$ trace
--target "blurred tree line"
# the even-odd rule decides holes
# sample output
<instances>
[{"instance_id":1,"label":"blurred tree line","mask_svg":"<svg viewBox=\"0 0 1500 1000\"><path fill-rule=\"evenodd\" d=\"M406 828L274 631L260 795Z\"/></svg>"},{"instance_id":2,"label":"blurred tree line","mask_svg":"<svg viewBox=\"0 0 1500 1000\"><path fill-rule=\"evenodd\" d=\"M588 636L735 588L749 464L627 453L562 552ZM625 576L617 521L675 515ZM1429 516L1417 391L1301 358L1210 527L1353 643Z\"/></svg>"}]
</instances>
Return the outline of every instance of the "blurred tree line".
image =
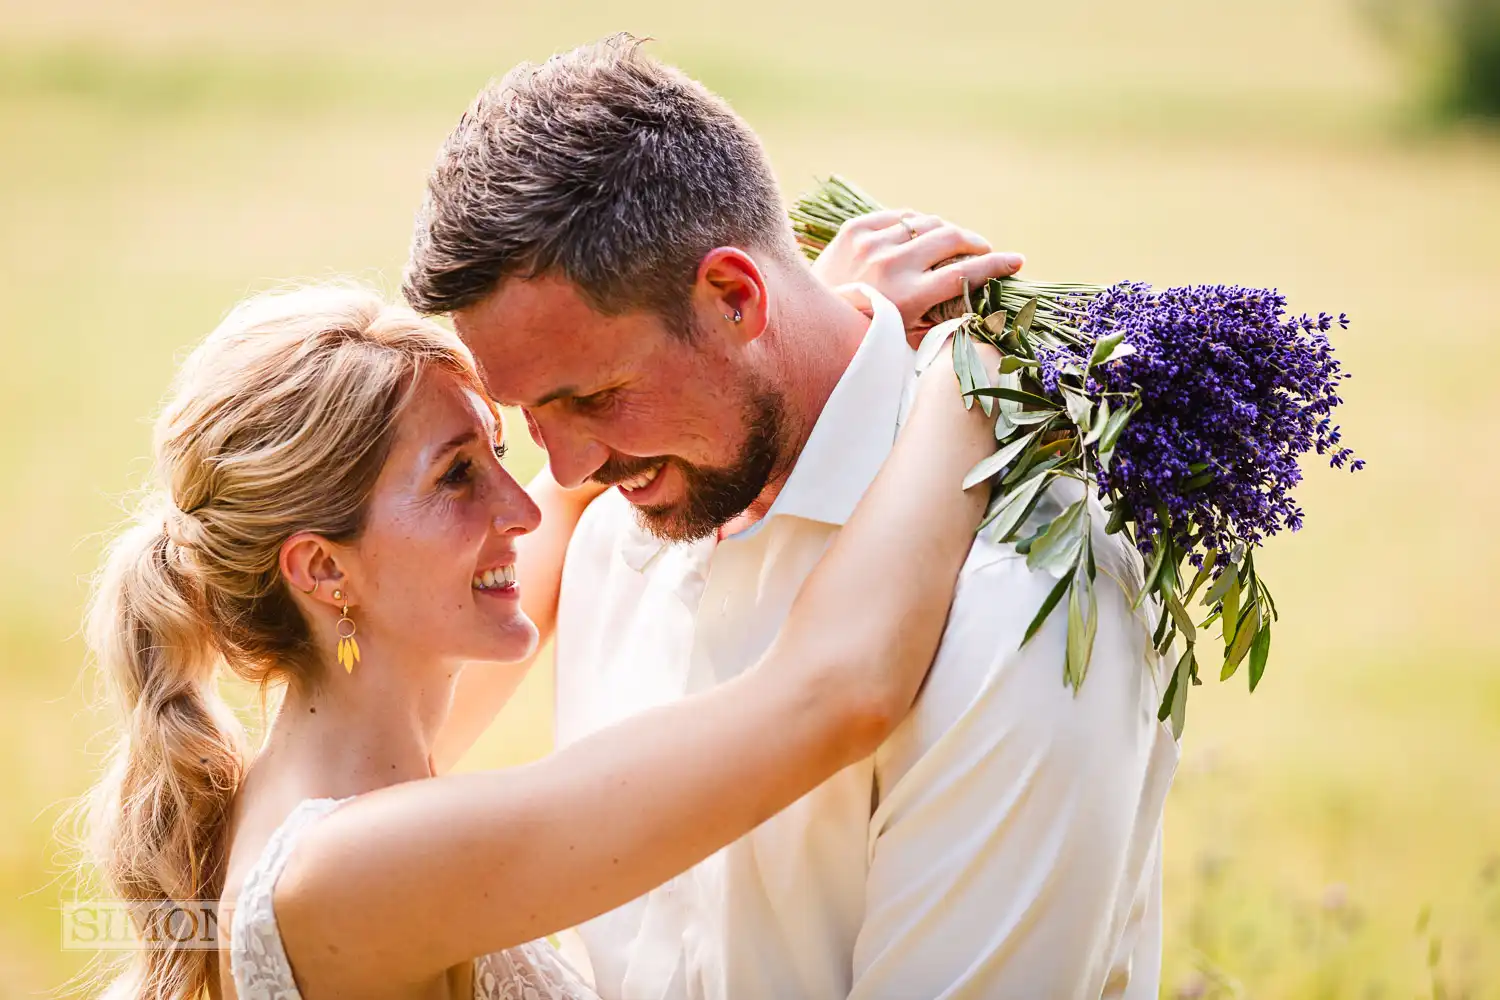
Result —
<instances>
[{"instance_id":1,"label":"blurred tree line","mask_svg":"<svg viewBox=\"0 0 1500 1000\"><path fill-rule=\"evenodd\" d=\"M1500 119L1500 0L1366 0L1364 7L1375 29L1405 58L1410 61L1425 86L1429 109L1446 118L1479 118Z\"/></svg>"}]
</instances>

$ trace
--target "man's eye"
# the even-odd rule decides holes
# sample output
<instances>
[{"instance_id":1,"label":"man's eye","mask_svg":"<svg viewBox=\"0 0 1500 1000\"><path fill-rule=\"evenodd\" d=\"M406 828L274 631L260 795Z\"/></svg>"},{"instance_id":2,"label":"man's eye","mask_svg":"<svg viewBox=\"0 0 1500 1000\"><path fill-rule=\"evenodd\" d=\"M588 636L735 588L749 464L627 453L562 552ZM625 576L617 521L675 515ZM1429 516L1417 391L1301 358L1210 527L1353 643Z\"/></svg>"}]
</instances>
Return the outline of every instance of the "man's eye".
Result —
<instances>
[{"instance_id":1,"label":"man's eye","mask_svg":"<svg viewBox=\"0 0 1500 1000\"><path fill-rule=\"evenodd\" d=\"M614 402L616 395L616 390L610 389L594 393L586 396L576 397L572 400L575 409L585 412L596 413L608 408Z\"/></svg>"}]
</instances>

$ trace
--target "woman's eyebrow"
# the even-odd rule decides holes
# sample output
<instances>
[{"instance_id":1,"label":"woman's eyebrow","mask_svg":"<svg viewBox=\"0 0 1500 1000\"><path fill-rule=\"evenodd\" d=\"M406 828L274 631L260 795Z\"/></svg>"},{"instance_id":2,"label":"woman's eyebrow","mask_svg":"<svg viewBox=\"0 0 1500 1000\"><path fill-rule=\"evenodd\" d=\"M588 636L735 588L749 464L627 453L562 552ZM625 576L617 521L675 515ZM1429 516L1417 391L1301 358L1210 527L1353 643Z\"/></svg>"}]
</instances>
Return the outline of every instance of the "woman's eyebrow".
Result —
<instances>
[{"instance_id":1,"label":"woman's eyebrow","mask_svg":"<svg viewBox=\"0 0 1500 1000\"><path fill-rule=\"evenodd\" d=\"M436 449L429 464L435 464L452 452L479 439L479 434L471 428L457 435Z\"/></svg>"}]
</instances>

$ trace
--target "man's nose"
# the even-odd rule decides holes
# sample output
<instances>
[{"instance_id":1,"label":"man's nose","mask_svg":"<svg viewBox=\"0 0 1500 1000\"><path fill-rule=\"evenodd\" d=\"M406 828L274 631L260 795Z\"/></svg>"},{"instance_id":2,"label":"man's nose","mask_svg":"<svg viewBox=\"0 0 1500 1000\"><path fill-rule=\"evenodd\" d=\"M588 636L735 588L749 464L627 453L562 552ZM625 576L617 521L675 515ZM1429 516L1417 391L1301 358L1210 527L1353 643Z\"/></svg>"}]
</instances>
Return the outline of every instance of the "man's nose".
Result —
<instances>
[{"instance_id":1,"label":"man's nose","mask_svg":"<svg viewBox=\"0 0 1500 1000\"><path fill-rule=\"evenodd\" d=\"M572 488L583 485L609 458L609 449L588 434L570 427L566 420L548 419L528 413L528 418L534 437L546 452L553 477L563 487Z\"/></svg>"}]
</instances>

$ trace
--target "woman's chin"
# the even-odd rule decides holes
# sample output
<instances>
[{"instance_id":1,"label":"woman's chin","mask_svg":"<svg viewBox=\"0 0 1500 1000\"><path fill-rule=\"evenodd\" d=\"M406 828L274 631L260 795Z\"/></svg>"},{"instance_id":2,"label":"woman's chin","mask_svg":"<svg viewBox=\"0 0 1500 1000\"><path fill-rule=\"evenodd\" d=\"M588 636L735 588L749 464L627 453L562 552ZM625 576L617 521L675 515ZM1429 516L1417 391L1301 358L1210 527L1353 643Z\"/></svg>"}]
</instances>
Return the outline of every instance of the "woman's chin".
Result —
<instances>
[{"instance_id":1,"label":"woman's chin","mask_svg":"<svg viewBox=\"0 0 1500 1000\"><path fill-rule=\"evenodd\" d=\"M507 621L489 625L485 655L479 658L490 662L509 663L524 660L536 652L539 642L539 633L534 623L517 609Z\"/></svg>"}]
</instances>

